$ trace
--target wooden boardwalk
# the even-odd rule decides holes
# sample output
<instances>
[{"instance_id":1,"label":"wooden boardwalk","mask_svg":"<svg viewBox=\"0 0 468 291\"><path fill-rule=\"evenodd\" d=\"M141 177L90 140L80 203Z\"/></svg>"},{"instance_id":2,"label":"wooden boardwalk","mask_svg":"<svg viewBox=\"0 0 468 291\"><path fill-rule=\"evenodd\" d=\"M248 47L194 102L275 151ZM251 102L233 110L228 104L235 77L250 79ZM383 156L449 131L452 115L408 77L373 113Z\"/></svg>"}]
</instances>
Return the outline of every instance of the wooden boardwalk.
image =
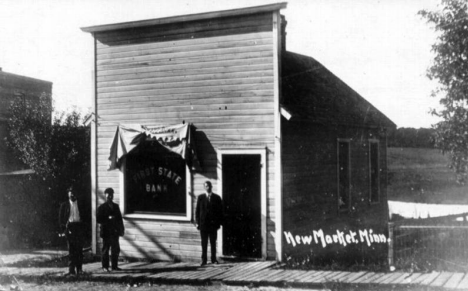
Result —
<instances>
[{"instance_id":1,"label":"wooden boardwalk","mask_svg":"<svg viewBox=\"0 0 468 291\"><path fill-rule=\"evenodd\" d=\"M266 261L261 262L225 263L217 265L209 265L202 267L195 263L175 263L165 262L151 263L137 262L120 264L122 271L108 273L101 270L99 262L84 265L85 274L76 280L94 280L114 282L127 282L131 281L189 284L205 284L211 282L219 282L230 285L260 285L306 287L324 287L336 284L378 289L382 287L412 290L422 288L426 290L468 290L468 274L447 272L417 273L392 272L386 273L365 272L325 271L286 270L278 266L276 262ZM3 266L0 270L0 276L13 276L24 279L45 276L52 279L63 280L63 274L67 272L65 268L18 268Z\"/></svg>"}]
</instances>

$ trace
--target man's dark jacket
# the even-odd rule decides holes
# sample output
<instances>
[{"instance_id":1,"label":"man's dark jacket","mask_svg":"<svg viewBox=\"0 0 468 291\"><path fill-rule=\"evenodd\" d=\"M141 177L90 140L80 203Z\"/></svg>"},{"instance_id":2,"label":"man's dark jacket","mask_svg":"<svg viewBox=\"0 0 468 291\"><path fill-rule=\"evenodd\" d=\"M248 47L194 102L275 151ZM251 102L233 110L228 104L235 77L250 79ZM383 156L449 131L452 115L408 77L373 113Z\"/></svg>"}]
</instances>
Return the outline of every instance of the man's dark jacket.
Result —
<instances>
[{"instance_id":1,"label":"man's dark jacket","mask_svg":"<svg viewBox=\"0 0 468 291\"><path fill-rule=\"evenodd\" d=\"M198 228L202 231L214 231L220 228L223 223L223 208L222 201L221 197L216 194L212 193L209 202L208 199L207 194L201 194L198 198L196 209L196 223L198 224Z\"/></svg>"},{"instance_id":2,"label":"man's dark jacket","mask_svg":"<svg viewBox=\"0 0 468 291\"><path fill-rule=\"evenodd\" d=\"M112 209L106 201L98 207L97 212L97 223L101 224L100 231L100 238L108 238L112 236L124 236L124 226L121 212L118 204L112 202L113 206ZM113 216L113 219L109 219L109 216Z\"/></svg>"}]
</instances>

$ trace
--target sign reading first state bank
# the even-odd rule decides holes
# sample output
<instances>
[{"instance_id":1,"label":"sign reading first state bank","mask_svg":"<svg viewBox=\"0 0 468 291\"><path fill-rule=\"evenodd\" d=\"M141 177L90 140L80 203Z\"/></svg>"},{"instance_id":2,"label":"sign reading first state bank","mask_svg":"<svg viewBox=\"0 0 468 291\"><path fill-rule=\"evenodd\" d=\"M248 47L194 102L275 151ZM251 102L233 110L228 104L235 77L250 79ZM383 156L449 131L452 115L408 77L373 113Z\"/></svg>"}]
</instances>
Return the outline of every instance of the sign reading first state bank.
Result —
<instances>
[{"instance_id":1,"label":"sign reading first state bank","mask_svg":"<svg viewBox=\"0 0 468 291\"><path fill-rule=\"evenodd\" d=\"M147 180L146 177L150 177L159 176L167 179L154 179L159 180L157 184L153 180L153 182L150 181L145 183L145 188L147 192L157 193L168 192L168 187L167 183L162 183L163 181L168 182L166 181L171 181L176 185L180 185L182 181L182 177L178 174L172 170L167 168L161 167L152 166L136 172L133 176L134 183L138 183Z\"/></svg>"},{"instance_id":2,"label":"sign reading first state bank","mask_svg":"<svg viewBox=\"0 0 468 291\"><path fill-rule=\"evenodd\" d=\"M186 196L185 161L178 156L174 155L141 154L132 156L127 163L126 183L127 187L127 203L129 212L138 213L149 213L177 215L185 215L186 209Z\"/></svg>"}]
</instances>

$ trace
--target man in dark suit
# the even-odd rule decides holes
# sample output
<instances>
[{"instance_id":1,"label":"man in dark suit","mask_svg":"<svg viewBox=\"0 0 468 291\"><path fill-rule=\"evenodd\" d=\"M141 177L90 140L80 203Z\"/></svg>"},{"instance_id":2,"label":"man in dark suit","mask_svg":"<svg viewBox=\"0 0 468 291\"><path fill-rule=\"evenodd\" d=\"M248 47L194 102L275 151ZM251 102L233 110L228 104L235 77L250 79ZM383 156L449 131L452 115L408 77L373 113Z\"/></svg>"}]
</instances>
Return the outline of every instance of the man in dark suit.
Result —
<instances>
[{"instance_id":1,"label":"man in dark suit","mask_svg":"<svg viewBox=\"0 0 468 291\"><path fill-rule=\"evenodd\" d=\"M211 255L211 260L213 264L218 264L216 257L216 248L217 232L223 222L223 206L221 197L212 192L212 185L210 181L206 181L204 185L206 193L199 196L196 208L196 219L197 227L200 231L202 248L202 261L201 266L207 265L207 253L208 237L210 241Z\"/></svg>"},{"instance_id":2,"label":"man in dark suit","mask_svg":"<svg viewBox=\"0 0 468 291\"><path fill-rule=\"evenodd\" d=\"M113 188L107 188L104 192L106 196L106 202L99 206L97 210L97 223L101 224L100 232L100 236L103 240L102 253L102 267L106 272L110 272L109 267L109 252L111 249L111 266L113 271L121 270L118 266L118 259L120 251L119 237L124 235L124 226L121 212L119 208L119 205L113 202L114 192Z\"/></svg>"},{"instance_id":3,"label":"man in dark suit","mask_svg":"<svg viewBox=\"0 0 468 291\"><path fill-rule=\"evenodd\" d=\"M82 274L83 253L84 237L84 229L82 217L79 210L84 208L79 206L77 199L73 191L73 187L68 187L67 192L69 200L61 204L59 215L59 223L61 234L65 235L68 244L69 254L69 271L66 275Z\"/></svg>"}]
</instances>

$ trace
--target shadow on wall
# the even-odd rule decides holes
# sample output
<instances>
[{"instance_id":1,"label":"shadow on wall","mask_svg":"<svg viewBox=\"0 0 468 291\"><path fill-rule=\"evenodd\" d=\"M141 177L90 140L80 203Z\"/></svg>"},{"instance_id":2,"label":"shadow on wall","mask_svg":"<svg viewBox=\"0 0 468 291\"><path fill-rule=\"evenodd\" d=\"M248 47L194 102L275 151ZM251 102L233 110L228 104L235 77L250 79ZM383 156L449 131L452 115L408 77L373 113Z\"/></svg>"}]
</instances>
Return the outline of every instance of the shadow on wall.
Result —
<instances>
[{"instance_id":1,"label":"shadow on wall","mask_svg":"<svg viewBox=\"0 0 468 291\"><path fill-rule=\"evenodd\" d=\"M216 170L212 171L207 171L208 168L212 168L217 169L211 166L217 166L217 153L210 140L207 136L203 131L199 131L195 131L196 147L197 154L199 159L202 170L200 174L210 180L217 180L217 174Z\"/></svg>"}]
</instances>

